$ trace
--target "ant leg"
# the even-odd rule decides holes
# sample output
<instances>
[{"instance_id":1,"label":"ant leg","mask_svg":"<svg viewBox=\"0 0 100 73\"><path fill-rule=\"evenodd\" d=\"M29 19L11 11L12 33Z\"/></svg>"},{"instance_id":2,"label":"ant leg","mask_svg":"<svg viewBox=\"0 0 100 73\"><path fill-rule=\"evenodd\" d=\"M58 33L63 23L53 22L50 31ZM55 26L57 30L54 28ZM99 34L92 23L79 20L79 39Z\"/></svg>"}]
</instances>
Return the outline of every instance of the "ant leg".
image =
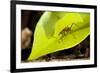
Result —
<instances>
[{"instance_id":1,"label":"ant leg","mask_svg":"<svg viewBox=\"0 0 100 73\"><path fill-rule=\"evenodd\" d=\"M63 40L65 34L63 33L62 33L59 39L59 43L61 43Z\"/></svg>"}]
</instances>

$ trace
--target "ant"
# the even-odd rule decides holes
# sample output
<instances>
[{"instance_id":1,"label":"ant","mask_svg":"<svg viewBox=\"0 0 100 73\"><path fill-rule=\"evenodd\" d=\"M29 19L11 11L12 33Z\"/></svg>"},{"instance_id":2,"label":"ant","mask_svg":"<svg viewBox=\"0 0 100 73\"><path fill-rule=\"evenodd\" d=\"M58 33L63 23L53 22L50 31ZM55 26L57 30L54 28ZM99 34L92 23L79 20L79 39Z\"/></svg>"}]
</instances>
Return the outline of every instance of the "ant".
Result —
<instances>
[{"instance_id":1,"label":"ant","mask_svg":"<svg viewBox=\"0 0 100 73\"><path fill-rule=\"evenodd\" d=\"M72 27L75 23L71 23L73 24L69 27L68 26L63 29L58 35L62 36L61 37L60 39L64 38L66 34L70 32Z\"/></svg>"}]
</instances>

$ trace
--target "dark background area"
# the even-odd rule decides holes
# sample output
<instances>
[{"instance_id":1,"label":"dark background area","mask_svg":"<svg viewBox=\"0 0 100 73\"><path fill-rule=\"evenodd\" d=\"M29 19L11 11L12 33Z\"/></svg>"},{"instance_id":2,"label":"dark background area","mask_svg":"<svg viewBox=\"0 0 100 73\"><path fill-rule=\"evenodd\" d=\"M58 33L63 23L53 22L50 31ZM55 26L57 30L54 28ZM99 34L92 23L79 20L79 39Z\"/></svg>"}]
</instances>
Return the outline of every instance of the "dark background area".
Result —
<instances>
[{"instance_id":1,"label":"dark background area","mask_svg":"<svg viewBox=\"0 0 100 73\"><path fill-rule=\"evenodd\" d=\"M43 12L39 11L25 10L21 10L21 30L22 30L27 27L28 28L32 31L33 35L34 33L34 31L37 23L39 19ZM22 49L21 54L22 55L21 58L23 60L27 60L27 59L29 56L31 52L33 40L34 40L33 36L32 34L31 40L30 47L26 48L27 49Z\"/></svg>"}]
</instances>

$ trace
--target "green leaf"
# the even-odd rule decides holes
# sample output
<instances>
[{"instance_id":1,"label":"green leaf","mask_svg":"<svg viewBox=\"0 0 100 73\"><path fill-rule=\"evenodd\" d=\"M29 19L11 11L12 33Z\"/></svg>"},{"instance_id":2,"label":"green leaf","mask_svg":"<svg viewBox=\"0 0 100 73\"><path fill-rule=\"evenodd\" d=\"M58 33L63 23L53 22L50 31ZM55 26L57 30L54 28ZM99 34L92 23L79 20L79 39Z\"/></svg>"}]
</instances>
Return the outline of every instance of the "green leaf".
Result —
<instances>
[{"instance_id":1,"label":"green leaf","mask_svg":"<svg viewBox=\"0 0 100 73\"><path fill-rule=\"evenodd\" d=\"M31 53L28 59L29 60L33 60L38 58L44 55L58 51L71 48L75 46L84 40L90 33L90 15L89 13L69 12L44 12L44 13L41 17L37 24L34 35L34 40ZM67 29L64 31L62 30Z\"/></svg>"}]
</instances>

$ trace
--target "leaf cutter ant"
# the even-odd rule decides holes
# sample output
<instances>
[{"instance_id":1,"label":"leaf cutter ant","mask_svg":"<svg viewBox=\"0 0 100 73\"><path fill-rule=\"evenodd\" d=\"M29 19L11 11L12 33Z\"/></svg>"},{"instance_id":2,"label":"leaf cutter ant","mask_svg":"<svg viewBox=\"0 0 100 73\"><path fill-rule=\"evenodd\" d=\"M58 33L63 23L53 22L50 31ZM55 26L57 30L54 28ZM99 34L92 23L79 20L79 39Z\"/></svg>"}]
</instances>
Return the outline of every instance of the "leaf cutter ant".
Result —
<instances>
[{"instance_id":1,"label":"leaf cutter ant","mask_svg":"<svg viewBox=\"0 0 100 73\"><path fill-rule=\"evenodd\" d=\"M72 29L71 30L72 26L76 23L72 23L72 25L70 27L68 26L63 29L58 35L61 36L60 39L63 39Z\"/></svg>"}]
</instances>

